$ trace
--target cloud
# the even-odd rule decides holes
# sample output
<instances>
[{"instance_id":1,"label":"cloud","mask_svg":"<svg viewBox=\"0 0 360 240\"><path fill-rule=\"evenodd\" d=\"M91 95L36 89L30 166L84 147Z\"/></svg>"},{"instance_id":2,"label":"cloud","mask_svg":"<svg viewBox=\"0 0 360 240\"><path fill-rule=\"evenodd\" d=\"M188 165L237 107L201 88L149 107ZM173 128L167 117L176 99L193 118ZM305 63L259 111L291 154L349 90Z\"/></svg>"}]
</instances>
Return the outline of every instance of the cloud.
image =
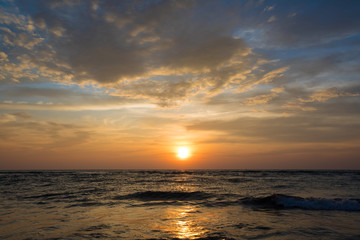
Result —
<instances>
[{"instance_id":1,"label":"cloud","mask_svg":"<svg viewBox=\"0 0 360 240\"><path fill-rule=\"evenodd\" d=\"M28 114L30 113L24 112L14 112L16 113L12 113L12 115L17 117L20 118L24 119L28 119L32 118L32 115Z\"/></svg>"},{"instance_id":2,"label":"cloud","mask_svg":"<svg viewBox=\"0 0 360 240\"><path fill-rule=\"evenodd\" d=\"M268 20L269 23L275 22L276 21L276 17L275 16L271 16Z\"/></svg>"},{"instance_id":3,"label":"cloud","mask_svg":"<svg viewBox=\"0 0 360 240\"><path fill-rule=\"evenodd\" d=\"M40 1L30 7L26 1L18 1L13 9L7 9L10 20L3 20L7 25L3 31L6 37L1 40L9 43L10 48L23 48L19 50L6 52L10 61L0 66L4 73L3 80L20 83L46 81L82 83L87 82L99 83L110 88L116 88L117 94L133 95L137 97L148 98L160 106L173 106L185 101L184 99L197 94L200 89L212 89L212 94L219 92L221 88L235 88L241 82L251 85L254 80L250 80L251 72L250 68L259 68L258 62L262 59L261 55L253 53L242 38L234 37L232 33L239 20L236 10L240 6L226 6L220 3L213 4L188 1L131 2L108 1L86 2L58 2ZM223 8L229 14L219 14L219 7ZM182 81L173 81L173 76L182 77ZM66 15L70 10L74 14ZM24 28L25 24L33 26ZM20 11L16 12L17 7Z\"/></svg>"},{"instance_id":4,"label":"cloud","mask_svg":"<svg viewBox=\"0 0 360 240\"><path fill-rule=\"evenodd\" d=\"M277 97L277 95L276 93L272 93L270 94L260 95L255 97L249 98L247 99L245 104L248 105L252 105L265 104L267 103L276 97Z\"/></svg>"},{"instance_id":5,"label":"cloud","mask_svg":"<svg viewBox=\"0 0 360 240\"><path fill-rule=\"evenodd\" d=\"M246 105L254 105L265 104L269 102L275 98L278 97L279 94L284 91L284 88L282 87L278 87L280 88L275 88L271 89L271 93L267 94L258 95L254 97L247 98L245 102Z\"/></svg>"},{"instance_id":6,"label":"cloud","mask_svg":"<svg viewBox=\"0 0 360 240\"><path fill-rule=\"evenodd\" d=\"M90 138L91 132L84 127L69 123L64 123L57 121L42 121L34 118L26 112L17 112L13 113L0 115L0 126L1 138L0 142L12 145L18 148L32 149L55 149L67 147L84 143Z\"/></svg>"},{"instance_id":7,"label":"cloud","mask_svg":"<svg viewBox=\"0 0 360 240\"><path fill-rule=\"evenodd\" d=\"M2 52L0 52L0 61L5 62L9 61L8 60L8 55L6 53Z\"/></svg>"},{"instance_id":8,"label":"cloud","mask_svg":"<svg viewBox=\"0 0 360 240\"><path fill-rule=\"evenodd\" d=\"M251 117L243 117L232 120L221 120L199 121L186 126L188 131L198 131L217 132L222 133L225 140L231 137L234 144L244 142L262 143L273 142L290 143L288 142L298 143L345 142L360 141L360 124L354 122L350 119L344 119L341 123L335 118L330 117L325 120L322 116L314 115L302 115L291 117L277 117L273 118L265 117L261 118ZM222 138L216 137L218 142L222 142Z\"/></svg>"},{"instance_id":9,"label":"cloud","mask_svg":"<svg viewBox=\"0 0 360 240\"><path fill-rule=\"evenodd\" d=\"M41 43L44 39L40 37L36 37L29 35L31 34L23 33L19 33L17 34L7 34L3 36L5 44L12 46L21 47L25 48L29 50L33 50L35 46Z\"/></svg>"},{"instance_id":10,"label":"cloud","mask_svg":"<svg viewBox=\"0 0 360 240\"><path fill-rule=\"evenodd\" d=\"M313 102L317 101L320 102L324 102L328 100L328 99L341 97L346 96L359 96L360 94L358 93L352 93L341 90L335 87L333 87L326 89L322 89L315 92L306 99L299 99L300 102Z\"/></svg>"},{"instance_id":11,"label":"cloud","mask_svg":"<svg viewBox=\"0 0 360 240\"><path fill-rule=\"evenodd\" d=\"M317 103L315 102L322 103L327 101L330 99L342 97L353 97L360 96L360 94L358 93L353 93L347 92L336 87L329 87L331 88L317 90L305 98L299 98L295 100L290 101L282 106L283 108L290 109L299 109L303 111L313 111L317 110L317 108L307 104Z\"/></svg>"},{"instance_id":12,"label":"cloud","mask_svg":"<svg viewBox=\"0 0 360 240\"><path fill-rule=\"evenodd\" d=\"M280 93L284 91L286 89L283 87L279 87L271 89L271 92L278 93Z\"/></svg>"},{"instance_id":13,"label":"cloud","mask_svg":"<svg viewBox=\"0 0 360 240\"><path fill-rule=\"evenodd\" d=\"M275 9L275 7L273 4L272 6L268 6L262 11L266 12L271 11Z\"/></svg>"},{"instance_id":14,"label":"cloud","mask_svg":"<svg viewBox=\"0 0 360 240\"><path fill-rule=\"evenodd\" d=\"M85 88L87 87L81 88L70 85L69 86L63 85L54 85L52 88L48 87L26 87L14 86L0 88L1 97L0 98L0 108L5 109L22 109L29 110L33 109L54 110L74 110L107 109L114 109L125 108L131 106L145 106L150 107L151 105L142 99L136 99L132 96L127 97L112 95L101 89Z\"/></svg>"},{"instance_id":15,"label":"cloud","mask_svg":"<svg viewBox=\"0 0 360 240\"><path fill-rule=\"evenodd\" d=\"M9 12L8 10L10 9L0 8L0 24L8 25L10 26L14 26L18 29L22 31L30 32L34 30L33 22L32 22L30 18L27 17L22 15L18 15L17 7L16 6L12 6L12 10L11 8ZM9 32L8 29L7 32Z\"/></svg>"},{"instance_id":16,"label":"cloud","mask_svg":"<svg viewBox=\"0 0 360 240\"><path fill-rule=\"evenodd\" d=\"M318 49L311 49L311 51L306 54L301 51L297 52L288 63L291 67L292 73L289 77L289 80L298 80L300 79L305 82L314 82L315 77L319 85L324 83L333 81L336 79L341 79L347 82L353 81L352 75L359 73L360 52L356 50L360 44L356 41L348 40L343 42L335 44L324 44L322 48Z\"/></svg>"},{"instance_id":17,"label":"cloud","mask_svg":"<svg viewBox=\"0 0 360 240\"><path fill-rule=\"evenodd\" d=\"M287 67L282 67L271 71L266 73L260 80L255 83L257 84L264 83L268 83L272 81L277 78L282 78L280 77L284 76L284 72L285 72L290 68L286 66Z\"/></svg>"},{"instance_id":18,"label":"cloud","mask_svg":"<svg viewBox=\"0 0 360 240\"><path fill-rule=\"evenodd\" d=\"M246 51L246 47L247 48L242 39L237 39L230 37L221 37L217 38L213 36L209 38L203 37L196 39L196 42L193 42L194 39L185 37L182 39L176 39L175 46L167 51L165 51L166 55L162 61L168 64L170 68L179 68L192 69L196 71L209 70L217 67L221 64L229 60L238 50Z\"/></svg>"},{"instance_id":19,"label":"cloud","mask_svg":"<svg viewBox=\"0 0 360 240\"><path fill-rule=\"evenodd\" d=\"M14 121L16 120L16 116L15 116L12 114L2 114L0 117L0 123L4 123Z\"/></svg>"},{"instance_id":20,"label":"cloud","mask_svg":"<svg viewBox=\"0 0 360 240\"><path fill-rule=\"evenodd\" d=\"M343 23L338 23L333 29L315 14L317 8L324 7L324 18L329 19L328 14L338 7L353 16L352 12L341 3L326 4L322 2L314 6L314 10L299 13L288 20L288 15L295 12L297 4L302 8L304 3L289 4L283 3L275 6L262 3L242 3L226 4L222 2L170 1L135 2L117 1L55 1L38 1L32 5L25 1L15 1L11 7L1 9L3 14L0 20L3 24L0 29L3 35L0 41L7 46L0 58L1 79L3 83L65 82L76 84L92 83L109 89L113 96L138 99L165 107L179 106L190 101L194 96L205 92L210 96L215 96L227 90L237 93L249 91L256 86L279 85L292 81L329 72L329 67L337 66L339 71L348 72L343 66L350 61L347 55L325 56L321 59L290 58L285 61L270 56L260 49L275 46L293 46L300 44L323 42L340 31L345 32L341 36L355 33L354 23L342 29ZM275 97L275 93L249 98L248 104L266 103ZM323 40L314 40L310 29L321 27ZM240 32L244 29L260 34L250 38L234 32ZM344 14L337 11L334 16L339 20ZM315 26L310 25L308 18L313 20ZM349 18L346 14L344 22L348 22ZM352 70L356 71L357 67L354 63ZM272 24L266 24L269 19Z\"/></svg>"},{"instance_id":21,"label":"cloud","mask_svg":"<svg viewBox=\"0 0 360 240\"><path fill-rule=\"evenodd\" d=\"M310 111L315 111L318 110L314 107L308 106L304 106L304 104L302 103L297 102L299 101L291 101L281 106L283 107L283 108L291 110L295 110Z\"/></svg>"},{"instance_id":22,"label":"cloud","mask_svg":"<svg viewBox=\"0 0 360 240\"><path fill-rule=\"evenodd\" d=\"M134 82L122 85L117 87L118 91L113 94L119 94L119 96L126 96L138 98L148 98L157 104L161 107L168 107L180 105L180 103L190 98L194 93L198 92L199 87L196 82L188 79L181 76L177 77L171 76L164 77L160 77L163 79L161 81L159 76L157 80L141 80Z\"/></svg>"},{"instance_id":23,"label":"cloud","mask_svg":"<svg viewBox=\"0 0 360 240\"><path fill-rule=\"evenodd\" d=\"M269 41L268 44L279 46L308 46L315 45L358 34L359 33L358 26L360 23L360 19L357 14L360 9L360 5L358 1L348 1L350 2L334 1L330 2L325 0L311 3L303 1L295 2L283 2L276 7L272 12L272 13L276 14L278 19L277 24L271 24L271 26L267 26L266 37ZM306 11L298 11L298 9L303 9L306 8ZM295 11L297 15L293 15Z\"/></svg>"}]
</instances>

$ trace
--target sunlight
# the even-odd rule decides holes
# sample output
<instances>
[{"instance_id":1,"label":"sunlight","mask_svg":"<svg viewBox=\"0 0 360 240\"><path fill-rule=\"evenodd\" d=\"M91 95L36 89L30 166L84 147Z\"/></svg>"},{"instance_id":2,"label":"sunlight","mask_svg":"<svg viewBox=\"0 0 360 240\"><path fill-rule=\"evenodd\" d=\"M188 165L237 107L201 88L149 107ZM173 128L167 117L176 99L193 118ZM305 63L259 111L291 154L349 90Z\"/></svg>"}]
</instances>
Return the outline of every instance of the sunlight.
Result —
<instances>
[{"instance_id":1,"label":"sunlight","mask_svg":"<svg viewBox=\"0 0 360 240\"><path fill-rule=\"evenodd\" d=\"M181 159L185 159L189 157L190 153L189 149L186 147L179 147L177 150L177 156Z\"/></svg>"},{"instance_id":2,"label":"sunlight","mask_svg":"<svg viewBox=\"0 0 360 240\"><path fill-rule=\"evenodd\" d=\"M204 230L202 225L201 222L194 218L194 212L196 212L196 209L190 206L187 206L187 207L179 209L175 212L173 212L177 215L173 216L176 218L174 229L172 229L172 232L176 234L179 239L197 239L204 234Z\"/></svg>"}]
</instances>

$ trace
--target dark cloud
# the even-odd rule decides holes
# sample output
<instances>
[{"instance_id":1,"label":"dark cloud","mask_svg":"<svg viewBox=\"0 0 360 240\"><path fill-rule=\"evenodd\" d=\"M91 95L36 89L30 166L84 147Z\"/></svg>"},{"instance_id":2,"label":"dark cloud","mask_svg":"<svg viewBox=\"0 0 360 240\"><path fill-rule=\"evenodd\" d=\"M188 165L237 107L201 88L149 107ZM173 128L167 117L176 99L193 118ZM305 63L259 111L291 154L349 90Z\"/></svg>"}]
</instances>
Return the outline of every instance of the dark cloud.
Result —
<instances>
[{"instance_id":1,"label":"dark cloud","mask_svg":"<svg viewBox=\"0 0 360 240\"><path fill-rule=\"evenodd\" d=\"M169 67L174 68L189 68L197 71L205 69L212 69L216 67L230 59L237 51L246 49L246 45L244 43L241 39L235 39L231 37L221 37L215 39L213 35L211 39L204 36L200 39L196 39L196 42L190 37L185 36L184 39L176 39L174 43L174 47L165 52L166 55L164 56L163 61L168 64Z\"/></svg>"},{"instance_id":2,"label":"dark cloud","mask_svg":"<svg viewBox=\"0 0 360 240\"><path fill-rule=\"evenodd\" d=\"M288 86L289 83L300 82L310 88L321 86L341 85L342 87L351 86L358 81L357 75L360 73L360 52L356 49L360 49L358 45L343 46L342 45L329 49L326 48L312 49L305 55L304 52L300 51L292 56L292 58L287 60L288 65L291 66L291 71L288 72L287 76Z\"/></svg>"},{"instance_id":3,"label":"dark cloud","mask_svg":"<svg viewBox=\"0 0 360 240\"><path fill-rule=\"evenodd\" d=\"M88 23L92 26L82 31L73 30L74 32L70 39L65 40L65 42L59 46L58 53L62 59L66 59L72 68L71 68L80 79L88 77L102 83L115 82L124 78L129 78L141 75L145 72L145 63L142 54L142 49L137 45L131 42L127 42L125 37L118 33L118 29L114 26L108 24Z\"/></svg>"},{"instance_id":4,"label":"dark cloud","mask_svg":"<svg viewBox=\"0 0 360 240\"><path fill-rule=\"evenodd\" d=\"M25 16L36 28L35 35L26 31L20 33L28 37L13 44L13 48L28 46L29 50L11 51L11 58L19 59L17 65L7 69L8 78L14 81L25 81L27 77L33 80L46 79L56 81L67 81L80 82L92 80L102 84L125 83L122 90L129 94L130 89L136 89L132 94L155 99L161 105L172 105L166 97L179 95L179 99L171 98L175 101L182 100L191 93L195 95L193 79L197 79L197 85L218 89L226 86L239 72L249 68L248 63L255 64L261 57L252 54L249 48L242 39L233 37L233 31L239 20L237 4L227 5L220 2L170 1L97 1L79 2L75 1L70 4L66 2L39 1L32 5L27 1L18 1L17 6ZM166 82L160 79L157 83L153 76L188 76L181 83L170 80ZM150 90L140 90L150 86ZM170 95L179 91L183 93Z\"/></svg>"},{"instance_id":5,"label":"dark cloud","mask_svg":"<svg viewBox=\"0 0 360 240\"><path fill-rule=\"evenodd\" d=\"M354 35L359 33L360 18L359 17L360 5L359 1L323 0L325 1L274 1L276 4L276 8L271 13L275 15L277 18L276 24L269 25L266 31L266 37L270 40L272 45L285 46L311 45L324 43Z\"/></svg>"},{"instance_id":6,"label":"dark cloud","mask_svg":"<svg viewBox=\"0 0 360 240\"><path fill-rule=\"evenodd\" d=\"M106 1L97 3L95 7L89 2L82 4L73 10L62 10L58 8L53 8L51 4L46 1L42 4L38 4L37 12L31 15L34 22L39 24L44 23L51 33L56 29L62 29L62 33L59 32L58 37L48 36L50 43L57 53L57 58L67 62L78 80L89 78L102 83L116 82L125 78L130 79L157 68L169 67L174 68L189 68L196 71L215 67L227 60L238 50L245 47L243 40L232 38L230 31L232 25L229 21L225 27L217 22L224 23L224 15L215 20L208 17L209 22L195 21L194 4L180 3L173 1L145 2L135 3ZM69 11L78 16L69 15ZM216 10L212 6L212 11Z\"/></svg>"}]
</instances>

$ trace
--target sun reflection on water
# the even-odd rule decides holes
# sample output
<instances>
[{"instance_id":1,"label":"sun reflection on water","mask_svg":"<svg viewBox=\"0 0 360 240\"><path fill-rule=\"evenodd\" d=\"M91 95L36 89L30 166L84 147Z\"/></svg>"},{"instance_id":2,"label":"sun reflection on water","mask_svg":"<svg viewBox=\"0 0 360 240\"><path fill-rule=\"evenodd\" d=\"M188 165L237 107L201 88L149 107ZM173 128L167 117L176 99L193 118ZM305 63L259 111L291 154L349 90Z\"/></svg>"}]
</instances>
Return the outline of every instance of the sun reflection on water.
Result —
<instances>
[{"instance_id":1,"label":"sun reflection on water","mask_svg":"<svg viewBox=\"0 0 360 240\"><path fill-rule=\"evenodd\" d=\"M200 237L204 235L206 231L205 231L203 227L199 225L200 222L194 217L194 213L198 212L197 211L194 207L190 206L186 206L181 208L173 209L169 212L169 219L172 219L172 224L169 224L165 230L172 233L176 238L183 239L195 239Z\"/></svg>"}]
</instances>

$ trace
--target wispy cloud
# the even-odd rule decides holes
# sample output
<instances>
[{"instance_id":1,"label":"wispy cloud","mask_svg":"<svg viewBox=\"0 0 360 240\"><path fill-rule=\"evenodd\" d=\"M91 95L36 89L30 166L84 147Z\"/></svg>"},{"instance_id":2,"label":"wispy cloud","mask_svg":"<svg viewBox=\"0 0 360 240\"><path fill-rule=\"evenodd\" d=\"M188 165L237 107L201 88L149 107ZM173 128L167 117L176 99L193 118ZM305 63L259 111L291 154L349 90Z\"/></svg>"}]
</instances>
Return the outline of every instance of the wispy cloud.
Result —
<instances>
[{"instance_id":1,"label":"wispy cloud","mask_svg":"<svg viewBox=\"0 0 360 240\"><path fill-rule=\"evenodd\" d=\"M317 102L325 102L330 99L341 97L353 97L360 96L360 93L352 93L341 90L335 87L330 88L317 90L311 94L306 98L298 98L297 100L293 100L287 103L282 106L283 108L294 109L299 109L305 111L315 111L316 109L315 107L310 105L310 106L305 104Z\"/></svg>"}]
</instances>

